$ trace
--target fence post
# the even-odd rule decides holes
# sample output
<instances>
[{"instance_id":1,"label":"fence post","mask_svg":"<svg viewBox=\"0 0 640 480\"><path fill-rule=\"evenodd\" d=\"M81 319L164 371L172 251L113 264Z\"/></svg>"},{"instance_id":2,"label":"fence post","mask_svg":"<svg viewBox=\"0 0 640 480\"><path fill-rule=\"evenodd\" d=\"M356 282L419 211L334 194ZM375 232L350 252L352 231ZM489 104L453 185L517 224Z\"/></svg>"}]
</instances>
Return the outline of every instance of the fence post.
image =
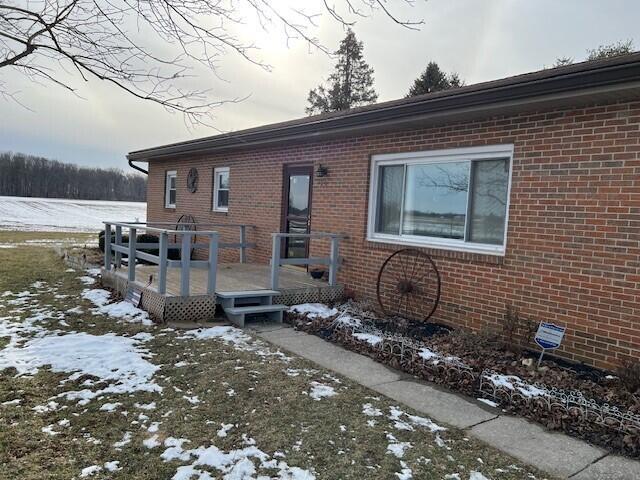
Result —
<instances>
[{"instance_id":1,"label":"fence post","mask_svg":"<svg viewBox=\"0 0 640 480\"><path fill-rule=\"evenodd\" d=\"M110 271L111 269L111 224L105 223L104 250L104 267L106 271Z\"/></svg>"},{"instance_id":2,"label":"fence post","mask_svg":"<svg viewBox=\"0 0 640 480\"><path fill-rule=\"evenodd\" d=\"M246 249L245 245L246 241L246 226L244 225L240 225L240 244L241 242L240 251L240 263L246 263Z\"/></svg>"},{"instance_id":3,"label":"fence post","mask_svg":"<svg viewBox=\"0 0 640 480\"><path fill-rule=\"evenodd\" d=\"M217 268L218 246L218 232L213 233L209 234L209 262L208 283L207 292L210 296L215 293L216 283Z\"/></svg>"},{"instance_id":4,"label":"fence post","mask_svg":"<svg viewBox=\"0 0 640 480\"><path fill-rule=\"evenodd\" d=\"M116 232L115 237L115 242L116 246L121 246L122 244L122 228L120 225L116 225L115 232ZM117 251L116 250L115 257L115 266L117 269L121 268L121 262L122 256L121 252Z\"/></svg>"},{"instance_id":5,"label":"fence post","mask_svg":"<svg viewBox=\"0 0 640 480\"><path fill-rule=\"evenodd\" d=\"M136 228L129 228L129 244L128 267L128 279L131 283L135 281L136 273L135 267L136 267Z\"/></svg>"},{"instance_id":6,"label":"fence post","mask_svg":"<svg viewBox=\"0 0 640 480\"><path fill-rule=\"evenodd\" d=\"M337 273L339 258L339 236L331 236L330 259L329 278L328 282L330 286L335 286L337 279Z\"/></svg>"},{"instance_id":7,"label":"fence post","mask_svg":"<svg viewBox=\"0 0 640 480\"><path fill-rule=\"evenodd\" d=\"M279 233L272 233L272 248L271 271L271 289L276 291L279 287L279 278L280 256L281 241Z\"/></svg>"},{"instance_id":8,"label":"fence post","mask_svg":"<svg viewBox=\"0 0 640 480\"><path fill-rule=\"evenodd\" d=\"M181 253L181 296L188 296L190 289L190 273L191 251L191 233L187 231L182 232Z\"/></svg>"},{"instance_id":9,"label":"fence post","mask_svg":"<svg viewBox=\"0 0 640 480\"><path fill-rule=\"evenodd\" d=\"M163 231L159 236L159 264L158 287L158 293L162 294L166 293L167 265L167 259L168 253L167 249L168 237L167 233Z\"/></svg>"}]
</instances>

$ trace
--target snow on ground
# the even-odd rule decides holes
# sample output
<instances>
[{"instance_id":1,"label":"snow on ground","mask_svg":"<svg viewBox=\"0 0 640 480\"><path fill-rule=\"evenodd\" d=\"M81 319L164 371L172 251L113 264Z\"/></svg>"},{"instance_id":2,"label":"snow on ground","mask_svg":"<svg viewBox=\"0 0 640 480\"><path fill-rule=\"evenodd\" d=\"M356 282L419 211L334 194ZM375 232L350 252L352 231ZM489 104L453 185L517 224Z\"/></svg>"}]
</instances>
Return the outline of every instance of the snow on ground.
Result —
<instances>
[{"instance_id":1,"label":"snow on ground","mask_svg":"<svg viewBox=\"0 0 640 480\"><path fill-rule=\"evenodd\" d=\"M283 361L288 362L292 359L280 351L272 351L264 342L254 339L242 330L231 326L218 326L187 331L177 339L188 339L192 338L198 340L218 339L223 341L228 344L232 345L238 350L251 352L262 357L277 357Z\"/></svg>"},{"instance_id":2,"label":"snow on ground","mask_svg":"<svg viewBox=\"0 0 640 480\"><path fill-rule=\"evenodd\" d=\"M509 390L515 390L525 397L530 398L532 397L547 396L548 394L546 390L537 387L522 380L520 377L512 375L506 375L495 373L490 375L485 375L485 378L491 381L495 386L507 388Z\"/></svg>"},{"instance_id":3,"label":"snow on ground","mask_svg":"<svg viewBox=\"0 0 640 480\"><path fill-rule=\"evenodd\" d=\"M288 311L295 313L306 315L311 319L320 317L323 318L328 318L336 315L339 313L337 309L329 307L323 304L319 303L308 303L304 304L295 305L291 306Z\"/></svg>"},{"instance_id":4,"label":"snow on ground","mask_svg":"<svg viewBox=\"0 0 640 480\"><path fill-rule=\"evenodd\" d=\"M491 407L497 408L498 406L499 408L499 404L494 401L488 399L482 398L477 398L477 400Z\"/></svg>"},{"instance_id":5,"label":"snow on ground","mask_svg":"<svg viewBox=\"0 0 640 480\"><path fill-rule=\"evenodd\" d=\"M122 202L37 198L0 196L0 230L89 232L103 230L103 221L113 220L124 221L146 221L146 203L140 202Z\"/></svg>"},{"instance_id":6,"label":"snow on ground","mask_svg":"<svg viewBox=\"0 0 640 480\"><path fill-rule=\"evenodd\" d=\"M148 313L134 306L128 302L122 301L113 303L109 303L111 295L109 291L102 289L84 289L81 294L83 298L92 302L97 307L91 310L95 314L101 314L124 320L133 323L141 323L144 325L154 325L149 317Z\"/></svg>"},{"instance_id":7,"label":"snow on ground","mask_svg":"<svg viewBox=\"0 0 640 480\"><path fill-rule=\"evenodd\" d=\"M380 336L368 333L354 333L353 336L354 337L359 340L368 343L373 346L375 346L381 343L382 341L382 337Z\"/></svg>"},{"instance_id":8,"label":"snow on ground","mask_svg":"<svg viewBox=\"0 0 640 480\"><path fill-rule=\"evenodd\" d=\"M111 333L97 336L82 332L63 335L50 334L30 339L23 343L21 347L9 345L0 351L0 369L15 367L19 375L34 375L42 366L50 365L51 371L70 373L68 380L75 380L85 375L97 377L100 381L107 382L106 386L95 391L88 389L65 392L59 395L83 404L100 395L130 393L141 391L159 392L163 389L153 381L152 377L159 367L145 360L149 354L148 350L140 346L141 340L116 335Z\"/></svg>"},{"instance_id":9,"label":"snow on ground","mask_svg":"<svg viewBox=\"0 0 640 480\"><path fill-rule=\"evenodd\" d=\"M337 393L333 387L328 385L313 381L311 384L311 390L309 393L310 397L314 399L319 401L323 398L330 397L337 395Z\"/></svg>"},{"instance_id":10,"label":"snow on ground","mask_svg":"<svg viewBox=\"0 0 640 480\"><path fill-rule=\"evenodd\" d=\"M160 456L166 462L193 462L189 464L177 467L175 475L171 478L178 480L192 479L197 480L209 480L223 477L230 480L236 480L254 478L258 472L257 468L278 470L277 478L295 480L312 480L316 478L314 472L296 467L292 467L282 460L277 460L255 446L253 439L247 439L248 446L226 452L213 445L207 447L201 446L197 448L184 450L183 445L189 440L170 437L164 440L165 451ZM221 474L213 476L202 467L212 468Z\"/></svg>"}]
</instances>

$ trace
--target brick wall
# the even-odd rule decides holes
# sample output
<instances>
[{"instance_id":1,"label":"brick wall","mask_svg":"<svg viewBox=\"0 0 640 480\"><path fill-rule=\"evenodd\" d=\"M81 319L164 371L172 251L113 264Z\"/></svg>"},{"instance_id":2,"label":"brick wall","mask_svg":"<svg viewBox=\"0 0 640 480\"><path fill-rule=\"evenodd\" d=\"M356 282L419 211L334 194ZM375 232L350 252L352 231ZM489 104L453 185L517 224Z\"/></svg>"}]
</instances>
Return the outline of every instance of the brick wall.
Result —
<instances>
[{"instance_id":1,"label":"brick wall","mask_svg":"<svg viewBox=\"0 0 640 480\"><path fill-rule=\"evenodd\" d=\"M266 262L270 255L272 233L280 230L283 164L322 164L330 170L326 178L314 178L312 209L312 231L345 232L350 238L342 243L341 254L346 259L338 279L360 298L374 298L377 271L388 254L399 247L369 243L366 239L369 170L371 154L502 144L515 145L506 257L429 250L441 270L443 285L442 302L435 319L478 330L496 327L508 303L518 308L524 317L561 323L569 327L560 354L568 358L606 367L614 365L620 356L639 356L640 347L640 101L491 119L432 128L217 155L199 159L163 160L150 163L148 194L148 219L174 222L183 212L193 215L198 222L247 223L257 226L248 236L259 246L248 255L251 262ZM230 204L228 214L211 211L212 169L217 166L230 166ZM177 209L164 209L164 171L178 169ZM199 169L200 183L196 194L189 193L186 188L187 171L194 166ZM222 232L225 238L237 238L234 230ZM236 253L226 252L222 259L237 259Z\"/></svg>"}]
</instances>

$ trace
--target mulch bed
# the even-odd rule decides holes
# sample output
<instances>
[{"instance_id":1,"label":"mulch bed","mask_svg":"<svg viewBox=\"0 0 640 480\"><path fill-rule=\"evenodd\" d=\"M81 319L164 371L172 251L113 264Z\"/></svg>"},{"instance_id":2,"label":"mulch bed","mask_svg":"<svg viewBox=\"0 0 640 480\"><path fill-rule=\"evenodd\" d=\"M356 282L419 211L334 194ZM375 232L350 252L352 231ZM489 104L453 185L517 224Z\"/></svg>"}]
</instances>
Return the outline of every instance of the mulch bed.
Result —
<instances>
[{"instance_id":1,"label":"mulch bed","mask_svg":"<svg viewBox=\"0 0 640 480\"><path fill-rule=\"evenodd\" d=\"M468 368L448 368L445 362L430 363L410 355L399 356L355 338L349 328L334 328L334 318L310 318L306 315L288 312L286 319L298 329L344 346L352 351L367 355L378 361L426 380L473 397L488 397L479 390L483 370L492 370L500 374L517 376L528 384L543 384L548 389L556 389L568 392L580 392L584 397L598 405L616 406L621 412L640 415L640 391L633 395L622 384L618 378L603 371L546 356L541 369L536 369L538 352L505 348L504 344L495 338L461 331L454 331L449 327L436 324L401 321L389 322L381 320L369 311L359 310L355 316L371 326L389 333L396 333L418 341L430 350L444 357L450 356L455 357ZM502 397L498 400L501 409L532 419L550 429L562 431L618 453L633 457L640 457L640 429L627 427L623 432L615 427L616 422L610 418L596 418L598 409L567 408L559 406L551 406L542 398L526 398L516 395L509 397ZM353 312L355 307L349 304L348 309Z\"/></svg>"}]
</instances>

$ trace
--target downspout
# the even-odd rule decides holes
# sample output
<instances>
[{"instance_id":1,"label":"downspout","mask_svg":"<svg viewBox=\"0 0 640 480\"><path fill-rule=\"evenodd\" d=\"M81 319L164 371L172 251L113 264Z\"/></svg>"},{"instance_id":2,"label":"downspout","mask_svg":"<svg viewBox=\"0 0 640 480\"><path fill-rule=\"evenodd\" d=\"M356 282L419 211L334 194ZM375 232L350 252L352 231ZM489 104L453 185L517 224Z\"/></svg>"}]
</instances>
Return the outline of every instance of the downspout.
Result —
<instances>
[{"instance_id":1,"label":"downspout","mask_svg":"<svg viewBox=\"0 0 640 480\"><path fill-rule=\"evenodd\" d=\"M148 175L148 171L138 166L133 163L133 160L129 159L128 160L128 165L132 168L146 175Z\"/></svg>"}]
</instances>

